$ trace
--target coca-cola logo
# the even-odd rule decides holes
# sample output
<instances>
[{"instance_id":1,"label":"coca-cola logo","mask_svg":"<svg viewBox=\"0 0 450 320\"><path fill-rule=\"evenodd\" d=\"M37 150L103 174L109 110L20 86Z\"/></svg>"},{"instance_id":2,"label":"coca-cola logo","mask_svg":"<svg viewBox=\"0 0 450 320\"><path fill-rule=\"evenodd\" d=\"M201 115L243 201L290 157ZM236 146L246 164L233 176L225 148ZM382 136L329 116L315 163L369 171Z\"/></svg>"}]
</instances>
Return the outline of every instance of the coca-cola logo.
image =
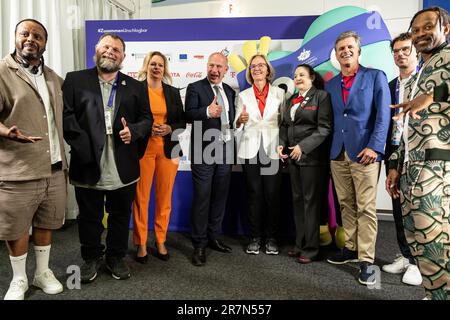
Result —
<instances>
[{"instance_id":1,"label":"coca-cola logo","mask_svg":"<svg viewBox=\"0 0 450 320\"><path fill-rule=\"evenodd\" d=\"M187 72L186 74L186 78L202 78L202 72Z\"/></svg>"}]
</instances>

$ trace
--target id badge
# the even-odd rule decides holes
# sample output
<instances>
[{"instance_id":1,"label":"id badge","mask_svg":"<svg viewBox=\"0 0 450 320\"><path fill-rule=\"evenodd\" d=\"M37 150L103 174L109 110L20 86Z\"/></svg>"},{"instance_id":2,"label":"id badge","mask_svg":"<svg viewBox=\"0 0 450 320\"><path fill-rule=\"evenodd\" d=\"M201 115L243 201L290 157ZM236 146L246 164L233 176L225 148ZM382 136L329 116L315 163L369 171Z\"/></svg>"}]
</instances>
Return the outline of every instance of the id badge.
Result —
<instances>
[{"instance_id":1,"label":"id badge","mask_svg":"<svg viewBox=\"0 0 450 320\"><path fill-rule=\"evenodd\" d=\"M113 134L112 123L112 114L111 109L110 111L109 108L105 110L105 118L106 134L109 135Z\"/></svg>"}]
</instances>

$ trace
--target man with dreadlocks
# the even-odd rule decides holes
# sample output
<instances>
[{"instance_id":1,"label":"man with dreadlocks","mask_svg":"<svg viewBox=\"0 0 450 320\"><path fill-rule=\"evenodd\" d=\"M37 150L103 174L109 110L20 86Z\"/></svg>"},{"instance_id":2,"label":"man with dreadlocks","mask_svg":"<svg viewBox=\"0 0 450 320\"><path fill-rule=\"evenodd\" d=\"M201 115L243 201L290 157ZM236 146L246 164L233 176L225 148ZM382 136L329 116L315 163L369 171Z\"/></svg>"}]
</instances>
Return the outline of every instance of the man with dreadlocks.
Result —
<instances>
[{"instance_id":1,"label":"man with dreadlocks","mask_svg":"<svg viewBox=\"0 0 450 320\"><path fill-rule=\"evenodd\" d=\"M392 197L401 199L406 238L421 272L426 293L425 299L450 299L450 228L449 224L450 204L450 103L446 101L432 103L416 114L420 117L406 115L402 142L398 150L393 153L389 162L390 169L386 182L386 189ZM413 43L417 51L421 54L422 64L420 71L407 83L404 96L410 101L424 94L430 95L434 88L445 84L450 78L450 46L446 40L450 31L449 16L447 11L437 6L419 11L413 18L410 25ZM401 172L400 189L396 186Z\"/></svg>"}]
</instances>

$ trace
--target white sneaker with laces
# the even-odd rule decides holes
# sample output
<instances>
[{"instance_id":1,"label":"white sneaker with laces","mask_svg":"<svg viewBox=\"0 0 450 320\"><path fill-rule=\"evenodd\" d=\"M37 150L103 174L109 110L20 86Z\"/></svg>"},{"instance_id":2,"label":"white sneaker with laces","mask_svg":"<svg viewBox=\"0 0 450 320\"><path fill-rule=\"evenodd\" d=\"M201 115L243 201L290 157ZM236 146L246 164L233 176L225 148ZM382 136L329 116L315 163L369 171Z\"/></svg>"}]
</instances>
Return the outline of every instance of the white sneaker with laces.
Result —
<instances>
[{"instance_id":1,"label":"white sneaker with laces","mask_svg":"<svg viewBox=\"0 0 450 320\"><path fill-rule=\"evenodd\" d=\"M417 286L422 284L422 277L420 272L417 266L415 265L410 264L407 268L407 269L402 278L402 282L409 285Z\"/></svg>"},{"instance_id":2,"label":"white sneaker with laces","mask_svg":"<svg viewBox=\"0 0 450 320\"><path fill-rule=\"evenodd\" d=\"M405 272L408 266L410 265L409 260L401 255L399 255L394 261L393 263L386 265L382 266L382 270L388 273L397 274L399 274Z\"/></svg>"},{"instance_id":3,"label":"white sneaker with laces","mask_svg":"<svg viewBox=\"0 0 450 320\"><path fill-rule=\"evenodd\" d=\"M62 292L63 291L63 287L61 283L57 280L53 273L50 269L45 270L45 271L38 275L35 274L34 280L33 281L33 285L37 287L42 289L46 294L57 294Z\"/></svg>"},{"instance_id":4,"label":"white sneaker with laces","mask_svg":"<svg viewBox=\"0 0 450 320\"><path fill-rule=\"evenodd\" d=\"M4 295L4 300L24 300L25 294L29 287L28 286L28 280L24 278L18 278L12 281L11 282L9 288L5 296Z\"/></svg>"}]
</instances>

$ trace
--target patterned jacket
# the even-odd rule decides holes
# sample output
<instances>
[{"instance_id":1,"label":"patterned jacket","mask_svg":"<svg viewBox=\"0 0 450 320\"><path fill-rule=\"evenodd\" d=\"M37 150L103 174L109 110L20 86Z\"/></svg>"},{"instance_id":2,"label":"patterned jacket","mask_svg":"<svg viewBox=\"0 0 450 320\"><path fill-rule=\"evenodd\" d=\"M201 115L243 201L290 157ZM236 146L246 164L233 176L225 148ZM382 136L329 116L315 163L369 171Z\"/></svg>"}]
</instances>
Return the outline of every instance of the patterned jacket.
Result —
<instances>
[{"instance_id":1,"label":"patterned jacket","mask_svg":"<svg viewBox=\"0 0 450 320\"><path fill-rule=\"evenodd\" d=\"M409 161L444 160L450 161L450 103L448 102L434 102L424 110L417 113L422 118L417 120L409 118L408 133ZM417 73L406 85L405 90L405 97L410 100L426 92L432 88L450 81L450 44L447 44L437 52L423 65L415 95L411 97L411 92L418 75ZM404 141L403 138L397 151L394 152L389 159L389 169L397 169L400 173L404 161L405 151Z\"/></svg>"}]
</instances>

